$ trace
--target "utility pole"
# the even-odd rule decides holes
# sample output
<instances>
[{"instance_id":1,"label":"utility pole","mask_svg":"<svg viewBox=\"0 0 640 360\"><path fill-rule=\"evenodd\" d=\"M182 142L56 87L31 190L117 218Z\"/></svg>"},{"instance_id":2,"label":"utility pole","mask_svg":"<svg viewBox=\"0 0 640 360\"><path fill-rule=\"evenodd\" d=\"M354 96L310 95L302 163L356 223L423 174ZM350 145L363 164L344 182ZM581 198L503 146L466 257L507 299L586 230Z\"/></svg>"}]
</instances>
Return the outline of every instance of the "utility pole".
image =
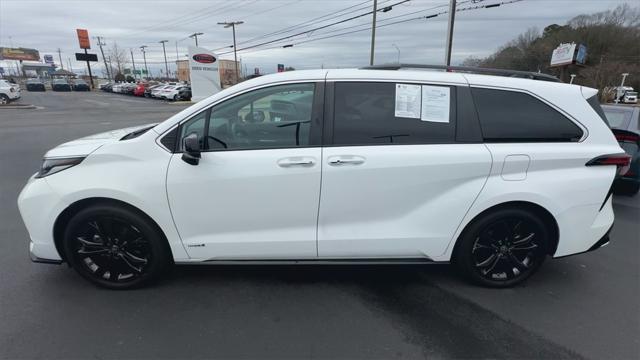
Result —
<instances>
[{"instance_id":1,"label":"utility pole","mask_svg":"<svg viewBox=\"0 0 640 360\"><path fill-rule=\"evenodd\" d=\"M165 75L168 79L169 74L168 69L168 67L166 53L165 43L169 41L167 40L161 40L163 41L158 42L162 44L164 56L165 65L165 69L166 71Z\"/></svg>"},{"instance_id":2,"label":"utility pole","mask_svg":"<svg viewBox=\"0 0 640 360\"><path fill-rule=\"evenodd\" d=\"M134 81L135 79L136 73L135 62L133 52L133 51L130 47L130 52L132 61L133 73Z\"/></svg>"},{"instance_id":3,"label":"utility pole","mask_svg":"<svg viewBox=\"0 0 640 360\"><path fill-rule=\"evenodd\" d=\"M73 70L71 64L69 56L68 59L68 67L69 71L73 72Z\"/></svg>"},{"instance_id":4,"label":"utility pole","mask_svg":"<svg viewBox=\"0 0 640 360\"><path fill-rule=\"evenodd\" d=\"M201 32L196 32L198 33L194 33L188 36L191 38L194 38L195 40L195 44L197 48L198 44L198 35L203 35L203 33Z\"/></svg>"},{"instance_id":5,"label":"utility pole","mask_svg":"<svg viewBox=\"0 0 640 360\"><path fill-rule=\"evenodd\" d=\"M140 48L143 54L144 65L145 67L145 71L147 79L148 79L149 75L148 68L147 69L146 54L145 49L147 46L145 45L141 45Z\"/></svg>"},{"instance_id":6,"label":"utility pole","mask_svg":"<svg viewBox=\"0 0 640 360\"><path fill-rule=\"evenodd\" d=\"M451 61L452 45L453 37L454 25L456 9L456 0L450 0L449 13L448 27L447 32L447 36L445 54L445 65L450 67Z\"/></svg>"},{"instance_id":7,"label":"utility pole","mask_svg":"<svg viewBox=\"0 0 640 360\"><path fill-rule=\"evenodd\" d=\"M60 66L63 71L64 69L63 62L61 56L61 50L59 47L57 50L59 56Z\"/></svg>"},{"instance_id":8,"label":"utility pole","mask_svg":"<svg viewBox=\"0 0 640 360\"><path fill-rule=\"evenodd\" d=\"M236 25L240 25L243 24L243 21L236 21L234 22L219 22L218 25L224 25L224 28L228 28L231 27L233 31L233 40L234 56L235 74L235 78L237 84L239 81L238 67L237 56L236 35L235 30Z\"/></svg>"},{"instance_id":9,"label":"utility pole","mask_svg":"<svg viewBox=\"0 0 640 360\"><path fill-rule=\"evenodd\" d=\"M102 42L102 38L99 36L97 36L98 43L105 66L107 74L107 77L110 81L112 77L111 78L110 69L108 65L107 67L107 59L106 59L104 54L103 47L102 46L106 45L106 44Z\"/></svg>"},{"instance_id":10,"label":"utility pole","mask_svg":"<svg viewBox=\"0 0 640 360\"><path fill-rule=\"evenodd\" d=\"M375 42L376 23L377 9L377 0L374 0L373 5L372 27L371 40L370 61L370 66L373 66L374 62ZM451 0L454 1L456 0Z\"/></svg>"}]
</instances>

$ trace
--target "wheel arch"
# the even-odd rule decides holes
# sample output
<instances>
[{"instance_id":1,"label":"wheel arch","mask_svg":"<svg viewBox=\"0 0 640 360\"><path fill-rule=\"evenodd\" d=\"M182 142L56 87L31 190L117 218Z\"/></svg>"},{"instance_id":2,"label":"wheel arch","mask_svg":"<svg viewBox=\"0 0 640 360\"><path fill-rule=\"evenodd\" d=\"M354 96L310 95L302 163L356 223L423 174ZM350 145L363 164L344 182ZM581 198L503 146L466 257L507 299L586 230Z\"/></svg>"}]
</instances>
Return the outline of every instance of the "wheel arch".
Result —
<instances>
[{"instance_id":1,"label":"wheel arch","mask_svg":"<svg viewBox=\"0 0 640 360\"><path fill-rule=\"evenodd\" d=\"M171 259L173 259L173 254L166 235L163 230L153 218L137 207L126 202L112 198L100 197L92 197L79 200L71 204L60 213L54 222L53 235L55 247L62 260L66 261L63 242L64 236L64 232L69 221L73 216L81 210L94 205L112 205L124 207L130 209L150 222L158 231L160 233L169 253Z\"/></svg>"},{"instance_id":2,"label":"wheel arch","mask_svg":"<svg viewBox=\"0 0 640 360\"><path fill-rule=\"evenodd\" d=\"M545 223L550 234L550 242L547 246L547 253L552 256L556 251L559 240L559 228L556 218L544 207L535 203L527 201L508 201L491 206L474 216L464 227L457 238L451 254L451 260L454 260L460 243L468 228L475 222L487 214L501 209L510 208L514 208L527 210L540 217L543 222Z\"/></svg>"}]
</instances>

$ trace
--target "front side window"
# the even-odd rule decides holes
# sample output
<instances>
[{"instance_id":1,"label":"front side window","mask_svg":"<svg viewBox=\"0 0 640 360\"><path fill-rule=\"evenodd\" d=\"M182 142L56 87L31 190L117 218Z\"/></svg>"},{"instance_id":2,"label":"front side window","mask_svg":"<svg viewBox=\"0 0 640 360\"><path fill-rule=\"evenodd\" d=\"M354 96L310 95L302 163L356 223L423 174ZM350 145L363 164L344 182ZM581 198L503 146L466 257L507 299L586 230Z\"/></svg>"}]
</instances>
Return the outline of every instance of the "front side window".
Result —
<instances>
[{"instance_id":1,"label":"front side window","mask_svg":"<svg viewBox=\"0 0 640 360\"><path fill-rule=\"evenodd\" d=\"M335 102L333 136L333 145L372 145L395 144L428 144L453 142L455 135L455 88L448 86L438 86L407 84L364 82L337 82L335 86ZM432 94L440 95L437 100Z\"/></svg>"},{"instance_id":2,"label":"front side window","mask_svg":"<svg viewBox=\"0 0 640 360\"><path fill-rule=\"evenodd\" d=\"M275 148L306 146L310 144L310 131L315 88L315 84L311 83L300 84L280 85L256 90L231 98L201 113L202 119L197 116L183 124L180 139L199 128L198 134L201 141L201 149L206 150L229 150Z\"/></svg>"},{"instance_id":3,"label":"front side window","mask_svg":"<svg viewBox=\"0 0 640 360\"><path fill-rule=\"evenodd\" d=\"M567 142L580 140L583 135L582 130L569 119L545 103L526 93L512 91L478 88L472 88L472 93L480 121L484 140L488 142Z\"/></svg>"}]
</instances>

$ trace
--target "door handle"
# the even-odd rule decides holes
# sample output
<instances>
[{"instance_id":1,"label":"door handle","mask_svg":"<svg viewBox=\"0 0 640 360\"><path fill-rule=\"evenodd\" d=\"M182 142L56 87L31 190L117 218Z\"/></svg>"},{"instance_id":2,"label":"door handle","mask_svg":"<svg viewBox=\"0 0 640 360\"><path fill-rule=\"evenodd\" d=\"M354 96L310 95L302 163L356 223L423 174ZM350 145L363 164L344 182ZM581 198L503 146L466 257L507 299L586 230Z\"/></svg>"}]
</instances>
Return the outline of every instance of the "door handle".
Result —
<instances>
[{"instance_id":1,"label":"door handle","mask_svg":"<svg viewBox=\"0 0 640 360\"><path fill-rule=\"evenodd\" d=\"M366 161L363 157L357 156L337 156L335 157L331 157L329 160L329 165L335 166L350 165L358 165L362 164Z\"/></svg>"},{"instance_id":2,"label":"door handle","mask_svg":"<svg viewBox=\"0 0 640 360\"><path fill-rule=\"evenodd\" d=\"M285 167L283 168L292 167L309 167L313 166L316 162L312 159L308 158L287 158L283 159L281 159L276 163L281 167Z\"/></svg>"}]
</instances>

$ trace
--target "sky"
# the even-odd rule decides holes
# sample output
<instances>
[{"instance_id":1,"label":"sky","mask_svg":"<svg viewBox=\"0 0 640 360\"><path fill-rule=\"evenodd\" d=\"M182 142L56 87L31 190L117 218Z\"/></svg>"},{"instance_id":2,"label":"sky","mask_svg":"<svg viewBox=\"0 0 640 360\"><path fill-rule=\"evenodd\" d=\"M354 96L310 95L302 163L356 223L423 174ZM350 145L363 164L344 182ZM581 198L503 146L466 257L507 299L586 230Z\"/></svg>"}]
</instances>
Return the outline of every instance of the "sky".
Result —
<instances>
[{"instance_id":1,"label":"sky","mask_svg":"<svg viewBox=\"0 0 640 360\"><path fill-rule=\"evenodd\" d=\"M142 66L143 57L139 47L146 44L147 65L154 75L164 66L163 50L159 40L167 40L166 51L170 71L175 68L175 59L186 59L187 46L195 44L190 34L202 32L198 39L201 47L213 50L223 59L233 59L232 44L232 30L216 23L228 21L244 21L236 29L238 56L248 74L259 68L261 73L275 72L278 64L303 69L364 66L369 64L371 40L372 0L170 0L55 0L44 1L18 0L0 0L0 46L34 48L40 51L40 55L51 54L59 64L57 49L60 48L65 70L70 60L73 71L82 74L87 70L85 64L74 60L74 54L80 51L75 28L88 29L92 44L90 52L100 54L95 36L100 36L107 45L103 47L107 54L114 43L132 53L138 69ZM530 27L541 29L552 23L562 24L579 14L588 14L614 8L625 0L522 0L497 7L465 10L456 13L452 57L452 64L458 64L469 56L485 57ZM409 63L443 64L448 14L441 14L433 18L394 23L399 21L439 13L448 9L449 0L378 0L378 9L393 5L390 11L377 13L375 64L400 62ZM505 2L510 0L458 0L458 9ZM296 36L290 36L359 15L356 19ZM94 73L102 74L102 63L93 64ZM289 38L261 46L247 48L284 37ZM0 61L0 66L7 67L15 64Z\"/></svg>"}]
</instances>

